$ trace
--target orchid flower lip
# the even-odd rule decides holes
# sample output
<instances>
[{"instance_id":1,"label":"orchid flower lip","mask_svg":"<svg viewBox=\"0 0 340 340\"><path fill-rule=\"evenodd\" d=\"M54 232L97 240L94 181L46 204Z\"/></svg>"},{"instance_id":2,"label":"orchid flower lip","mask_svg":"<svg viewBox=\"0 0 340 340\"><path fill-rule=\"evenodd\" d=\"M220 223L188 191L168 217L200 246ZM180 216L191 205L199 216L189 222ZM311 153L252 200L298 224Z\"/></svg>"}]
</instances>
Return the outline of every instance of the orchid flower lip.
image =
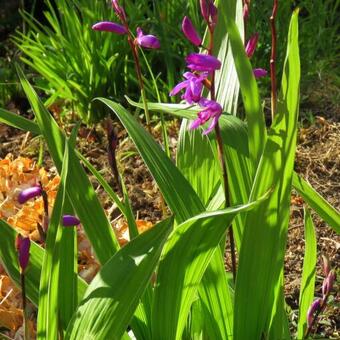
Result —
<instances>
[{"instance_id":1,"label":"orchid flower lip","mask_svg":"<svg viewBox=\"0 0 340 340\"><path fill-rule=\"evenodd\" d=\"M115 33L121 35L127 34L127 29L123 26L117 23L113 22L106 21L102 21L95 24L92 27L93 30L109 32Z\"/></svg>"},{"instance_id":2,"label":"orchid flower lip","mask_svg":"<svg viewBox=\"0 0 340 340\"><path fill-rule=\"evenodd\" d=\"M135 40L138 45L142 47L152 49L156 49L160 48L160 43L157 37L153 35L145 35L140 27L137 27L137 36Z\"/></svg>"},{"instance_id":3,"label":"orchid flower lip","mask_svg":"<svg viewBox=\"0 0 340 340\"><path fill-rule=\"evenodd\" d=\"M21 205L22 204L26 203L29 199L37 197L42 195L42 190L41 186L37 185L23 190L19 193L18 197L18 201Z\"/></svg>"}]
</instances>

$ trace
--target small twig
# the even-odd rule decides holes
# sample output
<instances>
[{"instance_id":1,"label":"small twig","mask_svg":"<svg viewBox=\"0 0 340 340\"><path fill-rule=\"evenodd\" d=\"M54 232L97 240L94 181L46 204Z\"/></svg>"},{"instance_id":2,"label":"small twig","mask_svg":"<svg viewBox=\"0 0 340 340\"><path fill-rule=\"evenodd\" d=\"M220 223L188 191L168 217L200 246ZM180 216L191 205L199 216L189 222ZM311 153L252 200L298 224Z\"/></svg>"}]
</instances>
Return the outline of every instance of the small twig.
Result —
<instances>
[{"instance_id":1,"label":"small twig","mask_svg":"<svg viewBox=\"0 0 340 340\"><path fill-rule=\"evenodd\" d=\"M276 33L275 20L277 15L278 5L278 0L274 0L273 8L271 18L270 16L271 32L271 52L270 65L271 87L271 106L272 122L276 113L277 95L276 72L276 53L277 37Z\"/></svg>"}]
</instances>

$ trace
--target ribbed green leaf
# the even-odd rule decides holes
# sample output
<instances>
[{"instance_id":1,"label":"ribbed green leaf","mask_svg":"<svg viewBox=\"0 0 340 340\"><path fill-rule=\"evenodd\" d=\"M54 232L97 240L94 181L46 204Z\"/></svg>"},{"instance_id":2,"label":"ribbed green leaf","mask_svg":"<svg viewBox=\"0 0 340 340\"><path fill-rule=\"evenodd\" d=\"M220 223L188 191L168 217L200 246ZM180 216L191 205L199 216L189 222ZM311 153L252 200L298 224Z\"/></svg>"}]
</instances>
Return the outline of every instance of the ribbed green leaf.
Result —
<instances>
[{"instance_id":1,"label":"ribbed green leaf","mask_svg":"<svg viewBox=\"0 0 340 340\"><path fill-rule=\"evenodd\" d=\"M316 238L315 229L310 213L306 207L304 211L305 244L305 251L304 256L302 276L301 283L299 301L299 316L297 334L297 339L303 339L306 330L307 324L307 313L308 309L313 301L314 297L315 279L316 272L317 254L317 243Z\"/></svg>"},{"instance_id":2,"label":"ribbed green leaf","mask_svg":"<svg viewBox=\"0 0 340 340\"><path fill-rule=\"evenodd\" d=\"M189 182L205 206L207 204L213 192L215 191L220 179L220 167L217 158L215 145L211 145L209 137L202 134L202 129L189 130L190 122L186 119L182 121L179 136L176 157L176 162L179 169Z\"/></svg>"},{"instance_id":3,"label":"ribbed green leaf","mask_svg":"<svg viewBox=\"0 0 340 340\"><path fill-rule=\"evenodd\" d=\"M39 135L40 134L40 130L37 124L30 120L20 116L20 115L14 113L0 108L0 122L5 124L25 131L29 131L33 134L35 135Z\"/></svg>"},{"instance_id":4,"label":"ribbed green leaf","mask_svg":"<svg viewBox=\"0 0 340 340\"><path fill-rule=\"evenodd\" d=\"M230 287L233 281L231 273L226 273L224 265L224 257L220 248L217 249L203 277L198 290L201 301L204 307L203 311L204 315L206 332L211 339L232 339L233 325L233 294Z\"/></svg>"},{"instance_id":5,"label":"ribbed green leaf","mask_svg":"<svg viewBox=\"0 0 340 340\"><path fill-rule=\"evenodd\" d=\"M287 55L283 75L281 93L278 103L277 114L268 135L268 139L256 175L251 195L252 200L265 191L273 190L269 199L247 214L245 227L241 246L235 292L234 335L235 340L254 339L259 339L266 336L270 327L271 319L276 311L281 289L281 274L283 266L290 207L290 198L296 143L299 96L300 69L298 39L298 15L295 11L292 17L288 38ZM281 338L282 334L276 334L277 339Z\"/></svg>"},{"instance_id":6,"label":"ribbed green leaf","mask_svg":"<svg viewBox=\"0 0 340 340\"><path fill-rule=\"evenodd\" d=\"M124 247L119 250L102 268L91 283L83 299L73 317L67 331L66 339L120 339L127 327L137 307L139 300L149 283L152 274L157 264L161 251L173 224L173 220L171 218L161 222L151 229L135 238Z\"/></svg>"},{"instance_id":7,"label":"ribbed green leaf","mask_svg":"<svg viewBox=\"0 0 340 340\"><path fill-rule=\"evenodd\" d=\"M20 286L20 276L17 251L16 252L15 243L17 233L11 226L4 221L0 219L0 260L6 271L17 285ZM25 273L26 293L31 302L38 306L39 292L39 286L41 270L44 254L44 249L35 243L31 241L29 264ZM87 285L84 280L78 277L78 287L77 292L78 301L83 298Z\"/></svg>"},{"instance_id":8,"label":"ribbed green leaf","mask_svg":"<svg viewBox=\"0 0 340 340\"><path fill-rule=\"evenodd\" d=\"M222 17L223 23L227 31L239 82L248 124L248 129L249 137L248 141L250 158L255 168L256 168L264 148L266 137L266 133L264 117L260 104L259 93L256 81L254 77L249 59L246 55L244 45L238 28L235 22L235 18L236 4L235 0L227 0L222 3L225 8L222 12Z\"/></svg>"},{"instance_id":9,"label":"ribbed green leaf","mask_svg":"<svg viewBox=\"0 0 340 340\"><path fill-rule=\"evenodd\" d=\"M157 280L155 291L153 311L152 334L154 339L181 339L188 314L201 280L214 254L219 247L219 243L235 215L239 212L254 208L258 202L253 202L246 205L213 212L207 212L194 217L186 221L177 227L169 237L162 254L157 275ZM217 258L221 261L221 255Z\"/></svg>"},{"instance_id":10,"label":"ribbed green leaf","mask_svg":"<svg viewBox=\"0 0 340 340\"><path fill-rule=\"evenodd\" d=\"M177 221L181 222L205 209L193 189L184 177L155 141L122 106L109 100L101 97L100 100L115 112L128 132L135 144L139 152L159 186L165 200L174 214Z\"/></svg>"},{"instance_id":11,"label":"ribbed green leaf","mask_svg":"<svg viewBox=\"0 0 340 340\"><path fill-rule=\"evenodd\" d=\"M98 258L101 263L105 263L119 247L118 241L116 239L110 224L90 182L84 170L81 166L73 150L71 148L69 156L69 173L70 185L66 188L68 197L72 203ZM18 68L19 77L23 88L35 114L40 129L46 141L52 158L59 172L61 171L62 162L65 142L65 137L61 130L51 115L45 108L20 69Z\"/></svg>"},{"instance_id":12,"label":"ribbed green leaf","mask_svg":"<svg viewBox=\"0 0 340 340\"><path fill-rule=\"evenodd\" d=\"M300 176L294 172L293 181L293 186L297 191L313 210L315 210L322 219L327 223L338 233L340 233L340 212L338 211L332 206L307 182Z\"/></svg>"},{"instance_id":13,"label":"ribbed green leaf","mask_svg":"<svg viewBox=\"0 0 340 340\"><path fill-rule=\"evenodd\" d=\"M159 103L154 103L148 102L148 109L151 111L155 111L167 113L173 115L177 117L189 119L194 119L198 116L195 114L201 110L202 109L195 105L191 106L187 104L181 104ZM142 103L139 103L132 100L129 97L125 96L130 105L143 109L144 107Z\"/></svg>"},{"instance_id":14,"label":"ribbed green leaf","mask_svg":"<svg viewBox=\"0 0 340 340\"><path fill-rule=\"evenodd\" d=\"M37 339L58 339L58 331L60 328L58 299L59 289L65 289L65 287L59 287L60 263L59 255L60 251L60 242L62 234L62 229L61 222L66 191L69 161L68 143L66 143L61 174L61 179L47 231L45 254L44 256L40 281L39 296L37 327Z\"/></svg>"}]
</instances>

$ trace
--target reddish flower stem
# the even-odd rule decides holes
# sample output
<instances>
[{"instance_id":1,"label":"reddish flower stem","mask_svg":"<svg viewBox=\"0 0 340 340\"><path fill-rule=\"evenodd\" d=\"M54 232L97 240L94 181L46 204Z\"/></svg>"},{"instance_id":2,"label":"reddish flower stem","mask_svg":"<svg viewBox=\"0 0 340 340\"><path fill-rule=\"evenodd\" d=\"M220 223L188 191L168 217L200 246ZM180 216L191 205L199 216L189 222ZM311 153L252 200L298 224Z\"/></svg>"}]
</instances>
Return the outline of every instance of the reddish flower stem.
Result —
<instances>
[{"instance_id":1,"label":"reddish flower stem","mask_svg":"<svg viewBox=\"0 0 340 340\"><path fill-rule=\"evenodd\" d=\"M278 0L274 0L273 8L271 18L270 16L271 34L271 54L270 63L271 85L271 106L272 122L276 113L277 95L276 71L276 54L277 36L276 31L275 20L277 15L278 5Z\"/></svg>"},{"instance_id":2,"label":"reddish flower stem","mask_svg":"<svg viewBox=\"0 0 340 340\"><path fill-rule=\"evenodd\" d=\"M222 171L224 192L225 198L225 207L229 207L230 205L228 189L228 177L226 164L224 155L223 144L220 127L218 121L215 127L215 131L218 149L218 156ZM229 238L230 244L232 267L233 279L235 283L236 277L236 260L235 245L233 231L231 224L228 229ZM211 77L210 90L211 99L215 101L215 72L213 72ZM210 40L208 50L208 54L211 55L213 54L213 29L209 28Z\"/></svg>"}]
</instances>

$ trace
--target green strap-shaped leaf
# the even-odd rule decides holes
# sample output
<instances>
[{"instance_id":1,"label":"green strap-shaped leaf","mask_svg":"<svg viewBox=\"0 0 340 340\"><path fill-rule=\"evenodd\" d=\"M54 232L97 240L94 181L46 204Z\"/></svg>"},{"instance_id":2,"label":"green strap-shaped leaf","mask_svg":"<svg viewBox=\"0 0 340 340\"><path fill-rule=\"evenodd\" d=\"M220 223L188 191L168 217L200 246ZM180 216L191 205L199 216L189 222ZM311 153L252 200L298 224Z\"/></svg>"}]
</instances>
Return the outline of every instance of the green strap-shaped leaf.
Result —
<instances>
[{"instance_id":1,"label":"green strap-shaped leaf","mask_svg":"<svg viewBox=\"0 0 340 340\"><path fill-rule=\"evenodd\" d=\"M259 339L268 334L272 317L277 306L281 288L281 273L283 265L290 210L290 197L296 144L299 95L300 67L298 41L298 15L295 11L292 17L288 38L287 55L283 75L281 93L278 103L277 115L269 132L265 148L255 178L250 199L254 199L268 190L272 190L270 198L248 213L241 246L235 292L234 333L234 340Z\"/></svg>"},{"instance_id":2,"label":"green strap-shaped leaf","mask_svg":"<svg viewBox=\"0 0 340 340\"><path fill-rule=\"evenodd\" d=\"M218 247L203 277L198 290L201 301L205 308L204 307L205 316L204 314L206 331L211 339L232 339L233 325L233 295L229 284L233 280L230 273L226 273L224 265L224 255L219 247ZM229 283L228 282L228 275L229 277Z\"/></svg>"},{"instance_id":3,"label":"green strap-shaped leaf","mask_svg":"<svg viewBox=\"0 0 340 340\"><path fill-rule=\"evenodd\" d=\"M37 327L37 339L58 339L58 330L60 329L59 320L59 313L60 309L58 304L59 296L59 289L65 289L65 287L59 287L60 263L60 244L62 233L62 229L61 222L66 191L69 161L69 155L68 144L66 142L61 175L61 180L48 226L46 242L45 254L44 256L40 281L39 296Z\"/></svg>"},{"instance_id":4,"label":"green strap-shaped leaf","mask_svg":"<svg viewBox=\"0 0 340 340\"><path fill-rule=\"evenodd\" d=\"M338 211L325 200L311 185L300 176L294 172L293 179L293 186L297 191L313 210L315 210L318 215L327 223L340 235L340 212Z\"/></svg>"},{"instance_id":5,"label":"green strap-shaped leaf","mask_svg":"<svg viewBox=\"0 0 340 340\"><path fill-rule=\"evenodd\" d=\"M228 35L239 82L248 124L249 141L248 139L250 158L254 168L256 168L262 154L266 138L266 131L264 117L260 104L259 93L256 81L254 77L249 59L246 55L243 42L240 36L239 30L235 22L235 18L236 4L235 0L227 0L222 2L226 9L222 13L222 19Z\"/></svg>"},{"instance_id":6,"label":"green strap-shaped leaf","mask_svg":"<svg viewBox=\"0 0 340 340\"><path fill-rule=\"evenodd\" d=\"M213 212L207 212L194 217L186 221L180 225L173 231L164 247L159 266L155 290L152 326L152 335L154 339L181 339L182 333L184 329L189 311L202 278L207 268L217 249L222 238L235 215L239 212L254 208L259 202L253 202L246 205ZM221 256L217 257L220 261Z\"/></svg>"},{"instance_id":7,"label":"green strap-shaped leaf","mask_svg":"<svg viewBox=\"0 0 340 340\"><path fill-rule=\"evenodd\" d=\"M66 188L67 194L81 221L87 235L93 247L99 261L103 264L108 260L119 247L118 241L116 239L111 226L99 201L92 186L73 149L69 149L69 181L70 185ZM65 145L65 137L61 130L51 115L45 108L37 95L25 77L22 71L18 68L19 77L23 88L35 114L38 125L47 143L50 154L59 172L61 171L62 162Z\"/></svg>"},{"instance_id":8,"label":"green strap-shaped leaf","mask_svg":"<svg viewBox=\"0 0 340 340\"><path fill-rule=\"evenodd\" d=\"M188 182L172 162L161 149L160 147L144 129L131 115L131 114L120 105L105 98L98 98L114 111L128 132L135 144L140 154L159 186L165 200L175 215L176 220L181 222L194 215L204 210L204 207L193 189Z\"/></svg>"},{"instance_id":9,"label":"green strap-shaped leaf","mask_svg":"<svg viewBox=\"0 0 340 340\"><path fill-rule=\"evenodd\" d=\"M29 131L33 134L35 135L39 135L40 134L40 130L37 124L30 120L20 116L20 115L14 113L0 108L0 122L25 131Z\"/></svg>"},{"instance_id":10,"label":"green strap-shaped leaf","mask_svg":"<svg viewBox=\"0 0 340 340\"><path fill-rule=\"evenodd\" d=\"M299 314L297 334L297 339L303 339L307 326L307 313L308 309L312 303L314 298L315 278L316 273L317 253L317 243L316 238L315 229L310 213L306 207L304 210L304 218L305 240L305 248L303 266L299 300Z\"/></svg>"},{"instance_id":11,"label":"green strap-shaped leaf","mask_svg":"<svg viewBox=\"0 0 340 340\"><path fill-rule=\"evenodd\" d=\"M14 282L20 287L20 276L17 251L15 247L15 241L18 233L8 224L4 221L0 219L0 260L6 271ZM44 256L44 249L39 246L35 242L31 241L29 264L25 272L26 293L31 302L37 306L39 297L39 286L42 264ZM87 287L86 283L82 278L78 277L78 281L77 298L79 302L82 298Z\"/></svg>"},{"instance_id":12,"label":"green strap-shaped leaf","mask_svg":"<svg viewBox=\"0 0 340 340\"><path fill-rule=\"evenodd\" d=\"M176 157L176 162L179 169L189 182L205 206L207 204L213 192L215 191L220 179L220 167L217 158L215 144L211 145L209 137L202 134L202 129L189 130L190 122L186 119L182 121L179 136Z\"/></svg>"},{"instance_id":13,"label":"green strap-shaped leaf","mask_svg":"<svg viewBox=\"0 0 340 340\"><path fill-rule=\"evenodd\" d=\"M100 340L111 339L120 339L127 327L136 309L142 295L149 283L150 279L159 259L163 246L172 227L173 219L171 218L161 222L146 232L138 236L117 252L102 268L91 283L83 299L75 313L67 330L66 339L96 339Z\"/></svg>"}]
</instances>

